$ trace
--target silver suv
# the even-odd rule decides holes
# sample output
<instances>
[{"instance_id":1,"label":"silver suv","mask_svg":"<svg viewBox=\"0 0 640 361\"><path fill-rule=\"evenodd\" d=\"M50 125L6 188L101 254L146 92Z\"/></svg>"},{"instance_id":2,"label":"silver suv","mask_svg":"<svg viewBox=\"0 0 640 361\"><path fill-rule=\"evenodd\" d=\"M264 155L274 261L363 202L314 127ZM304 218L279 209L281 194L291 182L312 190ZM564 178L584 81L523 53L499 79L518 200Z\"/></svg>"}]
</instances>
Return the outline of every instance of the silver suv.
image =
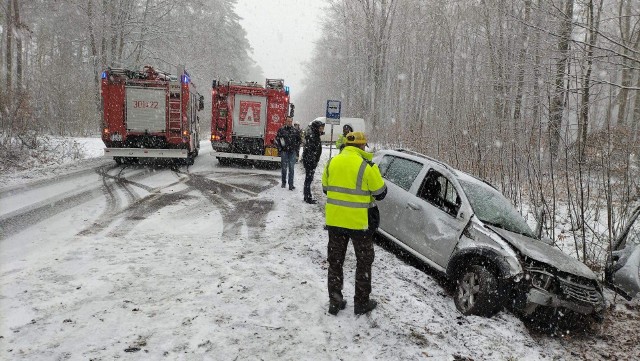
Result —
<instances>
[{"instance_id":1,"label":"silver suv","mask_svg":"<svg viewBox=\"0 0 640 361\"><path fill-rule=\"evenodd\" d=\"M464 315L492 316L506 306L524 315L530 315L535 311L552 311L567 310L601 319L605 307L602 289L595 275L587 266L550 245L537 237L520 214L502 194L489 184L429 157L405 150L385 150L376 153L374 159L387 183L388 193L384 200L378 202L382 223L377 231L456 283L454 299L457 309Z\"/></svg>"}]
</instances>

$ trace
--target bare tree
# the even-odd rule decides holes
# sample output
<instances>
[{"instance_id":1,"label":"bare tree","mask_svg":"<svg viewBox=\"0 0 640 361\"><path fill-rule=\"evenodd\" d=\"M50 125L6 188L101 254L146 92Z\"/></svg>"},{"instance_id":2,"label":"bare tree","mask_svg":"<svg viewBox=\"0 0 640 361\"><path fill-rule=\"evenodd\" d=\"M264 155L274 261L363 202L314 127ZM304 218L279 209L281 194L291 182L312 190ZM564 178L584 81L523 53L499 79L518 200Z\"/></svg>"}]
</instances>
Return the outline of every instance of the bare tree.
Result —
<instances>
[{"instance_id":1,"label":"bare tree","mask_svg":"<svg viewBox=\"0 0 640 361\"><path fill-rule=\"evenodd\" d=\"M567 72L568 54L573 25L572 23L573 19L574 0L564 0L564 4L561 22L561 27L558 36L558 48L559 58L556 63L555 84L549 112L549 124L548 128L551 158L556 159L558 155L559 147L561 136L560 132L562 124L566 93L565 90L567 78Z\"/></svg>"}]
</instances>

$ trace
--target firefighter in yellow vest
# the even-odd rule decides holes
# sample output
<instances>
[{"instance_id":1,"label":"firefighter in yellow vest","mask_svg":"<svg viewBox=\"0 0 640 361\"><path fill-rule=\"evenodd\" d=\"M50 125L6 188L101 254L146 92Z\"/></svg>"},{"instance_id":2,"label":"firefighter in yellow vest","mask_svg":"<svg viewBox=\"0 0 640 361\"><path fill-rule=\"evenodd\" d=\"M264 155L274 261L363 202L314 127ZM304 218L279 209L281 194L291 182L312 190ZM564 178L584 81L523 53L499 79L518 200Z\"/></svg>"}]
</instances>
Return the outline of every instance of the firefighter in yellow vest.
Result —
<instances>
[{"instance_id":1,"label":"firefighter in yellow vest","mask_svg":"<svg viewBox=\"0 0 640 361\"><path fill-rule=\"evenodd\" d=\"M346 135L349 133L354 131L351 125L346 123L343 127L343 134L340 134L337 139L335 144L337 149L340 151L346 146Z\"/></svg>"},{"instance_id":2,"label":"firefighter in yellow vest","mask_svg":"<svg viewBox=\"0 0 640 361\"><path fill-rule=\"evenodd\" d=\"M386 196L387 188L376 164L372 162L373 154L365 151L367 140L364 132L351 132L346 135L346 144L341 153L329 160L324 169L322 180L323 190L327 197L325 212L329 239L328 246L328 273L329 313L335 315L347 306L342 294L343 282L343 265L348 244L351 238L357 259L354 301L354 314L359 315L367 313L377 307L377 302L369 298L371 291L371 269L374 258L373 235L379 224L379 212L374 200L381 200Z\"/></svg>"}]
</instances>

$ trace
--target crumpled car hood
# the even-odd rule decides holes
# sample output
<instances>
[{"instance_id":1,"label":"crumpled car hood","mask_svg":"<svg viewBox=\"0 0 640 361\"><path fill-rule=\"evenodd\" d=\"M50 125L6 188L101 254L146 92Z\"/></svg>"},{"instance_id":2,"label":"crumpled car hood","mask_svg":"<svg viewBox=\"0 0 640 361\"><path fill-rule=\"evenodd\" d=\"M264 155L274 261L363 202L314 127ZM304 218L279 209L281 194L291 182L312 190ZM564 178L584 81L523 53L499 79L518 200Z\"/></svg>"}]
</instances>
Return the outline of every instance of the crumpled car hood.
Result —
<instances>
[{"instance_id":1,"label":"crumpled car hood","mask_svg":"<svg viewBox=\"0 0 640 361\"><path fill-rule=\"evenodd\" d=\"M583 263L548 244L532 238L492 226L487 225L487 227L499 235L523 254L533 259L550 265L563 272L569 273L589 279L596 280L596 274Z\"/></svg>"}]
</instances>

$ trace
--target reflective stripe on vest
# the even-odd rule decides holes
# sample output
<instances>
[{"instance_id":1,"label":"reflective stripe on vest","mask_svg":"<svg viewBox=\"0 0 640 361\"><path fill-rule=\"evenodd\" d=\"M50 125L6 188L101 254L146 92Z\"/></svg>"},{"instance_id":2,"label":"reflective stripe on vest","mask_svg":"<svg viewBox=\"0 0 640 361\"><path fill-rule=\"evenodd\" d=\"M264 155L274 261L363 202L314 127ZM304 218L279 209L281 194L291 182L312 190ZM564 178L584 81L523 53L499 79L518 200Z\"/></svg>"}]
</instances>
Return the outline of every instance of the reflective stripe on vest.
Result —
<instances>
[{"instance_id":1,"label":"reflective stripe on vest","mask_svg":"<svg viewBox=\"0 0 640 361\"><path fill-rule=\"evenodd\" d=\"M344 201L328 198L326 202L326 203L341 206L353 208L371 208L375 206L375 203L372 202L368 203L361 203Z\"/></svg>"},{"instance_id":2,"label":"reflective stripe on vest","mask_svg":"<svg viewBox=\"0 0 640 361\"><path fill-rule=\"evenodd\" d=\"M357 196L367 196L372 194L370 191L362 191L362 183L364 176L364 172L367 168L367 161L363 159L358 170L358 176L356 179L356 189L347 188L341 187L336 187L332 186L322 187L322 190L326 192L333 192L340 193L349 194ZM329 178L329 165L332 163L330 158L328 163L327 161L327 178ZM378 190L379 193L373 193L373 194L379 194L384 190L384 186L383 188ZM346 208L351 206L344 204L332 203L338 205L344 205ZM375 206L372 202L370 206L365 208L369 208ZM357 208L364 208L359 206L354 207ZM350 202L343 202L346 203L352 203ZM356 204L362 204L361 202Z\"/></svg>"}]
</instances>

